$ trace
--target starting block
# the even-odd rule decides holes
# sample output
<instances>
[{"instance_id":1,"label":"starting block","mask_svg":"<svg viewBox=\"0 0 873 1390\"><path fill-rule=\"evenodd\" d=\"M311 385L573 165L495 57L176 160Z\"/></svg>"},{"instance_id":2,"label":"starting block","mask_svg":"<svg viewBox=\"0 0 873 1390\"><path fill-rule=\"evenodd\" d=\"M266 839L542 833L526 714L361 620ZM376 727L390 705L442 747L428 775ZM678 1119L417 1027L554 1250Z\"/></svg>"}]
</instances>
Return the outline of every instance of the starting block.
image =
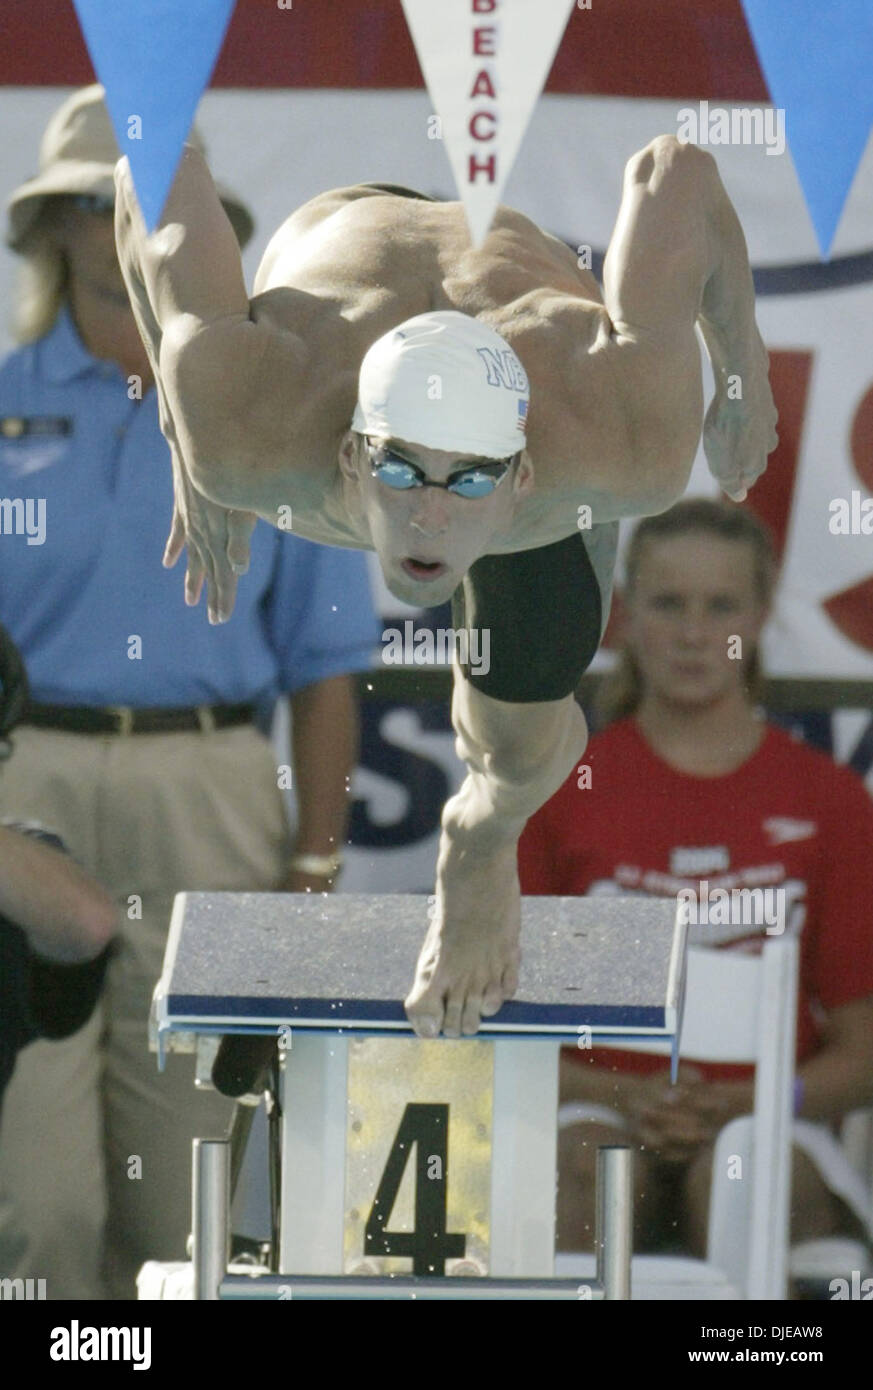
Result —
<instances>
[{"instance_id":1,"label":"starting block","mask_svg":"<svg viewBox=\"0 0 873 1390\"><path fill-rule=\"evenodd\" d=\"M167 1050L215 1052L217 1035L252 1032L276 1037L280 1062L281 1165L279 1250L273 1272L228 1273L228 1141L195 1141L195 1296L210 1298L593 1298L629 1296L631 1210L630 1149L601 1150L598 1168L598 1280L554 1280L554 1227L559 1047L625 1039L670 1040L675 1069L683 1004L686 930L672 899L527 897L522 900L522 965L519 992L470 1039L416 1039L402 1011L427 923L427 898L416 895L179 894L153 1008L153 1040L161 1066Z\"/></svg>"}]
</instances>

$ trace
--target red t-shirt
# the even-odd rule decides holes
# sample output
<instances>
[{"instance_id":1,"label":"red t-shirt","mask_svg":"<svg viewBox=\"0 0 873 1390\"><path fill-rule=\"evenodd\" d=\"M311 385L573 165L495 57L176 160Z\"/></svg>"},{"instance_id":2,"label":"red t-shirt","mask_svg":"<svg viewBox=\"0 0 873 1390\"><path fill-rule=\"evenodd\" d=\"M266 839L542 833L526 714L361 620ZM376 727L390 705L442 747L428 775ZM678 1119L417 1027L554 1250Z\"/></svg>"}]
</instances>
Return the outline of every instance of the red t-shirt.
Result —
<instances>
[{"instance_id":1,"label":"red t-shirt","mask_svg":"<svg viewBox=\"0 0 873 1390\"><path fill-rule=\"evenodd\" d=\"M692 941L737 949L760 950L768 924L800 935L797 1061L818 1050L820 1007L828 1010L873 993L873 802L856 774L769 723L758 750L732 774L705 778L676 771L652 751L633 718L616 722L592 740L578 768L527 825L518 847L522 892L549 895L650 894L675 897L681 889L692 889L707 920L689 932ZM735 925L721 925L729 890L758 887L772 890L760 896L764 913L734 912ZM663 1058L595 1048L601 1063L624 1070L648 1071L663 1066ZM714 1077L742 1073L715 1065L703 1069ZM590 768L590 786L579 788L581 767ZM578 1060L594 1060L590 1051Z\"/></svg>"}]
</instances>

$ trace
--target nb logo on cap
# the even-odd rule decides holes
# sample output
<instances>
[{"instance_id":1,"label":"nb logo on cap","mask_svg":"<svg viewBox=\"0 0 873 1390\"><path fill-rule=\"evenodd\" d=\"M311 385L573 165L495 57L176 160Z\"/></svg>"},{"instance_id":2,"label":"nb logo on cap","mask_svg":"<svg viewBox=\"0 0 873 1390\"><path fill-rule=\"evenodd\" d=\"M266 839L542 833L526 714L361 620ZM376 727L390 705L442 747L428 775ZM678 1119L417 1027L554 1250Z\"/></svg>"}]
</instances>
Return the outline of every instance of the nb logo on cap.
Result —
<instances>
[{"instance_id":1,"label":"nb logo on cap","mask_svg":"<svg viewBox=\"0 0 873 1390\"><path fill-rule=\"evenodd\" d=\"M516 391L528 391L528 382L526 373L514 352L509 349L501 351L480 346L476 351L485 364L488 385L502 387Z\"/></svg>"}]
</instances>

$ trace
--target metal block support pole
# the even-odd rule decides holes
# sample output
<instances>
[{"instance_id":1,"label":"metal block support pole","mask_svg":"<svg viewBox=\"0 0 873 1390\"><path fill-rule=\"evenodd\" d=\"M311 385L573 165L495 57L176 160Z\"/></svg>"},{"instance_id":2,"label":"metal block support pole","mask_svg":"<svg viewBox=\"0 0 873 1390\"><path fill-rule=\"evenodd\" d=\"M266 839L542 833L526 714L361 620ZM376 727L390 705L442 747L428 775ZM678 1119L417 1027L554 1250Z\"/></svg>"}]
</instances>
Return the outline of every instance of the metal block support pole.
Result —
<instances>
[{"instance_id":1,"label":"metal block support pole","mask_svg":"<svg viewBox=\"0 0 873 1390\"><path fill-rule=\"evenodd\" d=\"M633 1222L633 1150L624 1146L604 1146L598 1148L596 1172L596 1223L595 1242L597 1279L603 1286L605 1299L629 1300L631 1296L631 1265Z\"/></svg>"},{"instance_id":2,"label":"metal block support pole","mask_svg":"<svg viewBox=\"0 0 873 1390\"><path fill-rule=\"evenodd\" d=\"M225 1278L229 1261L230 1146L228 1140L194 1139L192 1149L193 1187L192 1210L193 1238L194 1300L219 1300L219 1284Z\"/></svg>"}]
</instances>

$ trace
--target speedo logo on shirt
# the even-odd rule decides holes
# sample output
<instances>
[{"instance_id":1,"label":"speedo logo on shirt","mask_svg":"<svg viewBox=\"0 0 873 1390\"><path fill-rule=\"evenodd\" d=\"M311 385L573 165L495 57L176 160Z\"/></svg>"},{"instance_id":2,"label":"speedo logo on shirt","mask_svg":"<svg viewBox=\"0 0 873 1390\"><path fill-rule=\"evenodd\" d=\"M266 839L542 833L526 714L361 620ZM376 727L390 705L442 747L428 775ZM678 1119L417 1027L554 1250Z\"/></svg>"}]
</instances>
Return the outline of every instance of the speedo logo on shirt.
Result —
<instances>
[{"instance_id":1,"label":"speedo logo on shirt","mask_svg":"<svg viewBox=\"0 0 873 1390\"><path fill-rule=\"evenodd\" d=\"M775 816L764 820L761 825L769 839L770 844L774 846L810 838L815 834L818 828L816 822L786 817Z\"/></svg>"},{"instance_id":2,"label":"speedo logo on shirt","mask_svg":"<svg viewBox=\"0 0 873 1390\"><path fill-rule=\"evenodd\" d=\"M677 847L672 850L670 861L670 872L676 876L688 877L725 872L730 868L730 855L726 846L702 847Z\"/></svg>"}]
</instances>

